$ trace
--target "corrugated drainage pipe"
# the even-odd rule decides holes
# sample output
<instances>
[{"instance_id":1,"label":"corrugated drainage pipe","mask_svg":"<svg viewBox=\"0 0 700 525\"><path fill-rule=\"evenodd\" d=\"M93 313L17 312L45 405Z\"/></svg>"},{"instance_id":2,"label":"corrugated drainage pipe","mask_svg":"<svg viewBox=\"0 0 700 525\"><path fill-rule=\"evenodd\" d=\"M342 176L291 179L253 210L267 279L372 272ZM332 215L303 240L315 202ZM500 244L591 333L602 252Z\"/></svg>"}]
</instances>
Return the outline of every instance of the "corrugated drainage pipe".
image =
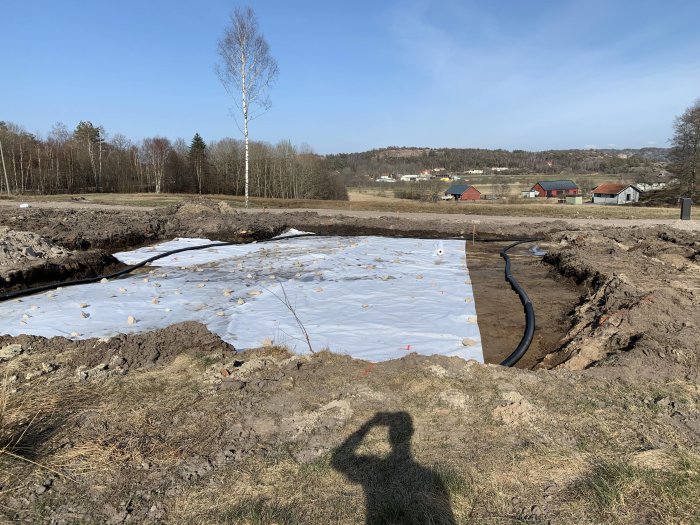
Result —
<instances>
[{"instance_id":1,"label":"corrugated drainage pipe","mask_svg":"<svg viewBox=\"0 0 700 525\"><path fill-rule=\"evenodd\" d=\"M505 260L505 279L510 283L511 287L519 296L524 308L525 318L526 323L524 333L520 342L513 352L505 359L500 364L504 366L512 367L522 358L528 349L532 341L535 328L535 318L534 309L530 299L525 291L511 273L511 263L510 258L507 253L510 249L520 244L534 241L534 239L520 240L509 245L500 251L500 256Z\"/></svg>"}]
</instances>

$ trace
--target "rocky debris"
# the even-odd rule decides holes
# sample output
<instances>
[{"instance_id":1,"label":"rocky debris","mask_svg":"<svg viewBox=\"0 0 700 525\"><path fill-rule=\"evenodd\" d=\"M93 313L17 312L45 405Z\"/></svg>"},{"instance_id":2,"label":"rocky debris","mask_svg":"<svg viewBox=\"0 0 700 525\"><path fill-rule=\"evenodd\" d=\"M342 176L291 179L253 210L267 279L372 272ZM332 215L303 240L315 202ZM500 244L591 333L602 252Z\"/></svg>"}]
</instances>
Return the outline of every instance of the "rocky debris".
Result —
<instances>
[{"instance_id":1,"label":"rocky debris","mask_svg":"<svg viewBox=\"0 0 700 525\"><path fill-rule=\"evenodd\" d=\"M23 353L24 350L21 344L13 343L0 348L0 362L6 361L11 359Z\"/></svg>"},{"instance_id":2,"label":"rocky debris","mask_svg":"<svg viewBox=\"0 0 700 525\"><path fill-rule=\"evenodd\" d=\"M24 231L18 231L5 227L0 226L0 276L10 269L15 269L32 262L39 260L54 258L65 256L71 253L70 251L45 238L35 233Z\"/></svg>"},{"instance_id":3,"label":"rocky debris","mask_svg":"<svg viewBox=\"0 0 700 525\"><path fill-rule=\"evenodd\" d=\"M101 381L116 375L122 375L128 372L127 360L119 355L113 355L110 359L108 363L101 363L91 368L81 365L76 368L76 376L79 381Z\"/></svg>"},{"instance_id":4,"label":"rocky debris","mask_svg":"<svg viewBox=\"0 0 700 525\"><path fill-rule=\"evenodd\" d=\"M34 379L51 373L59 369L59 365L54 363L41 363L40 367L36 369L30 371L25 374L25 380L30 381Z\"/></svg>"}]
</instances>

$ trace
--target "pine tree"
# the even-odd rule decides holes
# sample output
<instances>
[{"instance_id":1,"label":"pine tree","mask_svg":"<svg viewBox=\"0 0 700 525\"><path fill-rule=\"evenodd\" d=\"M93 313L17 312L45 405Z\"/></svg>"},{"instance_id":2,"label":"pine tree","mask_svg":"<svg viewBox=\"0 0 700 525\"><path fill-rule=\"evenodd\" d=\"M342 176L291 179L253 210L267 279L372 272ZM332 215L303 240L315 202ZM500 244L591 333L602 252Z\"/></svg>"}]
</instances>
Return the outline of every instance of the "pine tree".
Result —
<instances>
[{"instance_id":1,"label":"pine tree","mask_svg":"<svg viewBox=\"0 0 700 525\"><path fill-rule=\"evenodd\" d=\"M199 133L195 133L190 146L189 155L189 160L196 178L199 194L202 194L203 177L207 160L206 159L207 154L206 149L206 145Z\"/></svg>"}]
</instances>

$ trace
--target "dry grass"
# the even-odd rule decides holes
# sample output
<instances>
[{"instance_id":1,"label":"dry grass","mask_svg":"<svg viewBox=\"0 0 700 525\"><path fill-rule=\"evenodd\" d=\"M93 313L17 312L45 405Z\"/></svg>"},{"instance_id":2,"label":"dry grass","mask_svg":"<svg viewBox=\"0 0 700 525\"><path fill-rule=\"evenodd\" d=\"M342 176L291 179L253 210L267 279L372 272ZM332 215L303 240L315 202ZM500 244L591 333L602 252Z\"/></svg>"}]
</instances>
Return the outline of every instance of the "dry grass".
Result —
<instances>
[{"instance_id":1,"label":"dry grass","mask_svg":"<svg viewBox=\"0 0 700 525\"><path fill-rule=\"evenodd\" d=\"M591 514L599 517L601 523L617 524L632 523L658 523L691 524L700 522L700 509L696 504L697 495L700 494L700 459L695 455L673 453L674 464L671 468L662 469L638 467L624 459L594 460L591 469L571 487L571 495L584 505Z\"/></svg>"},{"instance_id":2,"label":"dry grass","mask_svg":"<svg viewBox=\"0 0 700 525\"><path fill-rule=\"evenodd\" d=\"M64 381L39 379L24 391L0 399L6 428L24 429L37 413L57 416L61 423L37 449L36 461L75 478L74 491L57 494L53 506L75 503L86 486L99 486L99 495L89 500L98 516L105 502L128 501L135 492L177 487L174 491L138 505L164 505L166 522L173 524L354 524L366 521L369 500L375 523L426 523L428 513L434 523L485 524L539 523L690 524L699 518L694 496L700 489L700 462L692 442L657 411L638 402L649 393L650 385L502 369L447 361L378 364L365 374L366 365L321 351L305 360L303 366L285 365L286 374L294 375L294 388L285 387L276 372L286 359L270 360L265 368L250 367L245 390L215 390L208 381L220 366L205 358L182 355L166 365L134 370L83 387L81 395L70 393L76 386L71 372ZM697 390L682 381L657 386L687 415L697 412ZM192 478L181 478L183 465L196 458L215 458L223 449L243 447L245 454L225 461ZM14 477L5 486L18 486L47 473L42 468L1 457ZM344 403L348 410L341 421L326 416L332 413L318 410L329 403ZM391 439L392 415L400 414L406 428ZM253 364L266 350L255 356L236 356ZM364 426L357 448L348 445ZM251 387L263 378L269 378L261 391ZM283 428L290 417L302 425ZM69 437L70 449L55 446ZM407 443L410 455L395 453ZM249 428L253 438L237 441ZM312 451L311 459L299 459L303 451ZM515 391L528 403L513 402ZM83 399L98 388L99 398ZM511 418L496 417L511 409ZM27 520L40 516L30 509Z\"/></svg>"},{"instance_id":3,"label":"dry grass","mask_svg":"<svg viewBox=\"0 0 700 525\"><path fill-rule=\"evenodd\" d=\"M21 472L36 467L45 473L51 473L73 481L70 471L51 453L50 441L66 426L70 426L76 407L85 406L99 397L98 393L88 386L49 383L44 378L40 377L18 389L14 379L32 369L26 362L19 366L6 365L0 389L0 464L4 465L3 473L0 477L0 485L7 487L22 477Z\"/></svg>"},{"instance_id":4,"label":"dry grass","mask_svg":"<svg viewBox=\"0 0 700 525\"><path fill-rule=\"evenodd\" d=\"M537 406L547 405L548 410L530 421L506 426L490 417L495 401L503 395L488 386L504 379L487 372L483 382L474 378L469 383L419 374L415 377L401 377L384 385L382 391L402 391L402 409L412 414L417 430L412 442L414 462L435 472L448 492L456 523L561 523L575 525L583 523L694 523L697 513L692 496L700 481L697 459L680 440L655 458L664 457L653 464L658 468L635 465L639 443L632 435L640 420L653 423L650 431L675 441L676 435L659 425L654 414L628 414L624 405L639 393L614 388L600 390L600 383L573 389L557 383L553 391L542 394L541 384L515 386ZM396 483L403 487L408 470L397 463L395 470L399 480L388 481L370 476L363 486L353 482L335 469L330 453L308 463L298 463L283 446L267 458L250 458L217 474L210 483L200 484L178 498L172 515L174 523L326 523L349 524L362 522L366 518L365 491L381 493L387 505L375 523L427 523L404 514L405 507L390 504L396 500ZM386 433L371 431L357 451L366 457L389 458ZM465 393L470 404L462 410L440 402L432 393L449 389ZM583 416L577 400L591 395L609 405L590 416ZM356 414L345 433L334 440L338 444L373 413L356 405ZM659 503L652 516L651 512L655 494ZM429 486L430 478L420 477L422 486ZM601 457L617 457L609 462L602 461Z\"/></svg>"}]
</instances>

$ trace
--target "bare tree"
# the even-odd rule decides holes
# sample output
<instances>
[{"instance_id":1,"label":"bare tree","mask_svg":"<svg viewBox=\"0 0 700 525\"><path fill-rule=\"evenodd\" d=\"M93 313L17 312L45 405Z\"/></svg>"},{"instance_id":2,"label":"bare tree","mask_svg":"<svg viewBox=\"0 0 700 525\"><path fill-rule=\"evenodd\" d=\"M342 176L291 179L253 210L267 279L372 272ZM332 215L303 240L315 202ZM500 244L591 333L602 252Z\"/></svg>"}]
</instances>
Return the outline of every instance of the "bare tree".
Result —
<instances>
[{"instance_id":1,"label":"bare tree","mask_svg":"<svg viewBox=\"0 0 700 525\"><path fill-rule=\"evenodd\" d=\"M697 186L697 178L700 171L700 98L680 116L674 121L674 136L671 140L672 146L671 153L672 169L678 174L679 178L691 195L695 193Z\"/></svg>"},{"instance_id":2,"label":"bare tree","mask_svg":"<svg viewBox=\"0 0 700 525\"><path fill-rule=\"evenodd\" d=\"M153 176L155 193L161 193L163 185L165 170L165 164L171 152L171 145L169 139L162 137L148 138L143 140L143 147L145 155Z\"/></svg>"},{"instance_id":3,"label":"bare tree","mask_svg":"<svg viewBox=\"0 0 700 525\"><path fill-rule=\"evenodd\" d=\"M271 107L267 91L278 75L277 63L270 53L269 47L263 35L259 33L255 13L250 7L242 8L236 8L230 16L230 23L218 44L218 49L221 61L215 68L226 90L233 98L243 117L243 130L245 146L245 206L248 207L249 191L249 163L248 126L249 120L259 115L251 114L251 108L259 107L263 112Z\"/></svg>"},{"instance_id":4,"label":"bare tree","mask_svg":"<svg viewBox=\"0 0 700 525\"><path fill-rule=\"evenodd\" d=\"M102 163L102 147L104 140L104 129L100 126L96 127L89 121L80 121L74 132L75 139L85 144L94 177L95 185L97 192L101 191Z\"/></svg>"}]
</instances>

